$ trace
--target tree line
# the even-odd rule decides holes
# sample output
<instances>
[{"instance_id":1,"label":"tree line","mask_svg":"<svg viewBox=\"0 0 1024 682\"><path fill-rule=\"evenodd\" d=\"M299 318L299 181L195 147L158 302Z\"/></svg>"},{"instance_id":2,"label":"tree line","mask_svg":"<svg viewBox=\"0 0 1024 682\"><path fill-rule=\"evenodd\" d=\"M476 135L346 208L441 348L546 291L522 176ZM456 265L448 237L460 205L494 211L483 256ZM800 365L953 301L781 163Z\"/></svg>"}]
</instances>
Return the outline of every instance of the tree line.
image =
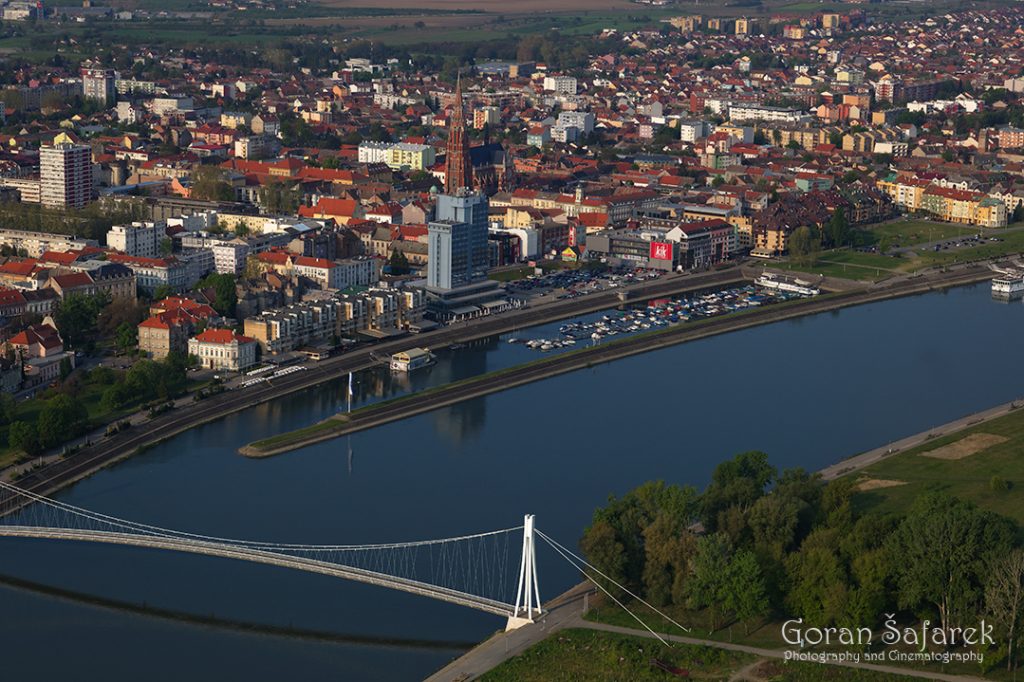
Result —
<instances>
[{"instance_id":1,"label":"tree line","mask_svg":"<svg viewBox=\"0 0 1024 682\"><path fill-rule=\"evenodd\" d=\"M999 651L987 652L986 661L1004 660L1008 669L1016 669L1020 650L1017 638L1024 609L1024 553L1014 521L944 494L929 493L920 496L904 514L890 515L860 511L853 501L857 483L849 476L825 483L817 476L795 468L778 473L763 452L752 451L719 464L703 493L692 487L649 482L597 509L580 542L588 561L608 577L591 576L619 599L629 590L654 605L703 612L712 632L735 622L747 629L774 617L803 618L807 626L877 627L894 611L905 621L928 618L945 629L974 625L981 616L995 624L1001 637Z\"/></svg>"}]
</instances>

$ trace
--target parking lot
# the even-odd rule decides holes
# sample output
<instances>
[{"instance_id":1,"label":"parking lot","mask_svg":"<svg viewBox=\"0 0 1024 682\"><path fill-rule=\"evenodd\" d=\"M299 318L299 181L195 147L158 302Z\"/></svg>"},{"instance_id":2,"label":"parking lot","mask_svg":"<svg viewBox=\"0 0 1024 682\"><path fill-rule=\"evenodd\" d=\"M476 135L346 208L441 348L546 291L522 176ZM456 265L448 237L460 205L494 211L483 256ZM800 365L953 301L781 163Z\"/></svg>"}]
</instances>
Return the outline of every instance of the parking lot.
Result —
<instances>
[{"instance_id":1,"label":"parking lot","mask_svg":"<svg viewBox=\"0 0 1024 682\"><path fill-rule=\"evenodd\" d=\"M600 271L576 270L564 270L510 282L506 287L508 294L524 298L539 298L551 296L557 299L571 299L629 284L656 279L665 274L659 271L637 270L618 268Z\"/></svg>"}]
</instances>

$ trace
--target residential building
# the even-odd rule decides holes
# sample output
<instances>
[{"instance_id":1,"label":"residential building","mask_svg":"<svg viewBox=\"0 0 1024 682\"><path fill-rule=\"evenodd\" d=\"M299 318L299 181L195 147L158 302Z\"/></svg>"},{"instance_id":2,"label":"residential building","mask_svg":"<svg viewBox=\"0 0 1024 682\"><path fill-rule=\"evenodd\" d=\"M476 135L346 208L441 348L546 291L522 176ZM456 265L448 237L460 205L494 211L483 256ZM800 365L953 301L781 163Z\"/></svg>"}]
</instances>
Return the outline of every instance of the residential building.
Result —
<instances>
[{"instance_id":1,"label":"residential building","mask_svg":"<svg viewBox=\"0 0 1024 682\"><path fill-rule=\"evenodd\" d=\"M81 73L83 98L97 103L104 107L112 105L116 97L115 82L115 72L111 69L82 69Z\"/></svg>"},{"instance_id":2,"label":"residential building","mask_svg":"<svg viewBox=\"0 0 1024 682\"><path fill-rule=\"evenodd\" d=\"M166 235L166 224L162 222L134 222L128 225L115 225L107 233L107 246L130 256L149 258L156 258L161 253L161 244Z\"/></svg>"},{"instance_id":3,"label":"residential building","mask_svg":"<svg viewBox=\"0 0 1024 682\"><path fill-rule=\"evenodd\" d=\"M39 152L40 164L40 197L42 205L52 207L77 209L82 208L92 200L93 181L91 151L90 146L61 143L54 145L41 147Z\"/></svg>"}]
</instances>

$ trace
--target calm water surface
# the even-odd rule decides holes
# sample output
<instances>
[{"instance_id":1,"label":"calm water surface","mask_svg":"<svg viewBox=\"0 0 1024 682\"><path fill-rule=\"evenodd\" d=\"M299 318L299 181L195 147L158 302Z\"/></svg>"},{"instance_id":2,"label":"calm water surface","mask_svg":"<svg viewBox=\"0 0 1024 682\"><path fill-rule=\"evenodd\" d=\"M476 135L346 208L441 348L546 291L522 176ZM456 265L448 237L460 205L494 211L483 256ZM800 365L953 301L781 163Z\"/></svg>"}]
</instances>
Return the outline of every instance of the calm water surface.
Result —
<instances>
[{"instance_id":1,"label":"calm water surface","mask_svg":"<svg viewBox=\"0 0 1024 682\"><path fill-rule=\"evenodd\" d=\"M564 375L267 460L248 460L235 451L250 440L307 424L345 407L343 380L193 430L61 492L66 502L139 521L211 535L295 542L330 543L382 542L444 537L519 525L526 512L537 514L537 526L562 542L574 545L596 506L650 478L703 486L717 462L745 449L765 449L778 467L820 468L841 458L1024 394L1024 368L1017 358L1024 331L1024 305L995 303L982 285L838 311L719 336ZM11 678L135 680L219 679L418 680L458 654L456 649L360 645L256 634L129 613L9 587L0 587L0 659ZM342 634L459 642L479 640L504 624L496 617L406 594L273 567L121 547L6 540L0 542L0 573L105 598L234 620ZM410 378L369 371L357 379L357 404L537 358L538 353L504 341L507 336L440 353L439 364ZM570 586L578 576L552 552L542 547L538 556L541 594L548 599ZM558 323L517 334L526 337L553 336Z\"/></svg>"}]
</instances>

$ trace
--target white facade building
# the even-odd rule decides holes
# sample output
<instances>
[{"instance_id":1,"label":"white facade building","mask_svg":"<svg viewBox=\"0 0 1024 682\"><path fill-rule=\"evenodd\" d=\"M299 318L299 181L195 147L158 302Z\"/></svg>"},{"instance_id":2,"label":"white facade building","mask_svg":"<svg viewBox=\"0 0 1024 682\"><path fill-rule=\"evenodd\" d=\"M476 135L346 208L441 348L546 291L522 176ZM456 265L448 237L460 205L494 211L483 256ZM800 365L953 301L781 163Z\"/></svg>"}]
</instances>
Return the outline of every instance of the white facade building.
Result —
<instances>
[{"instance_id":1,"label":"white facade building","mask_svg":"<svg viewBox=\"0 0 1024 682\"><path fill-rule=\"evenodd\" d=\"M257 344L256 340L236 333L227 329L208 329L188 341L188 354L198 358L202 367L209 369L228 371L243 371L255 364Z\"/></svg>"},{"instance_id":2,"label":"white facade building","mask_svg":"<svg viewBox=\"0 0 1024 682\"><path fill-rule=\"evenodd\" d=\"M159 255L161 241L166 235L165 222L134 222L128 225L121 225L113 226L108 232L106 238L108 247L131 256L154 258Z\"/></svg>"}]
</instances>

